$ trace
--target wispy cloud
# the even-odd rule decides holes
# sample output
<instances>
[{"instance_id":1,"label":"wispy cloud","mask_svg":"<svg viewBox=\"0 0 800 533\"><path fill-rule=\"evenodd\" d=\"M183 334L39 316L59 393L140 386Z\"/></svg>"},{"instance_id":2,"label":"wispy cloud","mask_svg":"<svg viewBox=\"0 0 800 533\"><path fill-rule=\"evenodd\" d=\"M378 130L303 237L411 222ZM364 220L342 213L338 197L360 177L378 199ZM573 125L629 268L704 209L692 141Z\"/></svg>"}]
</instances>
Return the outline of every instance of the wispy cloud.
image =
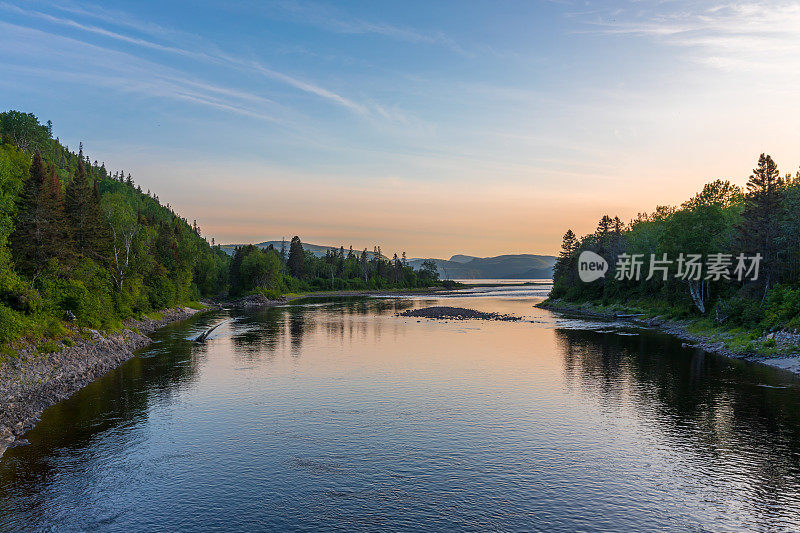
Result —
<instances>
[{"instance_id":1,"label":"wispy cloud","mask_svg":"<svg viewBox=\"0 0 800 533\"><path fill-rule=\"evenodd\" d=\"M307 24L340 34L359 35L373 34L396 40L418 44L440 45L454 52L464 55L468 55L465 49L457 42L441 31L422 32L416 29L380 22L375 22L356 17L349 16L341 11L322 4L306 1L274 1L267 4L272 12L279 11L285 16L294 21Z\"/></svg>"},{"instance_id":2,"label":"wispy cloud","mask_svg":"<svg viewBox=\"0 0 800 533\"><path fill-rule=\"evenodd\" d=\"M211 49L207 52L178 46L166 45L150 40L131 36L97 26L86 24L69 19L34 10L28 10L2 2L0 7L20 14L44 20L51 23L76 29L136 46L225 66L229 66L257 73L268 78L293 87L301 91L323 98L361 114L369 114L367 107L332 91L317 85L269 68L257 60L247 59ZM143 31L150 31L150 25L139 28ZM132 19L128 19L127 24L133 26Z\"/></svg>"},{"instance_id":3,"label":"wispy cloud","mask_svg":"<svg viewBox=\"0 0 800 533\"><path fill-rule=\"evenodd\" d=\"M66 37L53 35L36 29L0 22L0 48L10 54L13 50L26 50L21 54L48 55L57 60L57 63L74 65L88 57L91 67L83 70L41 66L36 67L5 63L2 70L7 73L16 72L40 77L51 82L55 80L82 83L163 98L173 98L289 126L289 122L263 111L265 107L278 108L276 103L258 95L186 77L176 71L123 52L112 50Z\"/></svg>"},{"instance_id":4,"label":"wispy cloud","mask_svg":"<svg viewBox=\"0 0 800 533\"><path fill-rule=\"evenodd\" d=\"M616 10L612 13L594 11L586 22L593 27L589 32L613 35L631 35L654 39L665 44L686 48L694 59L706 65L726 70L745 71L796 71L800 64L800 5L794 1L766 1L710 4L703 2L631 2L628 9Z\"/></svg>"}]
</instances>

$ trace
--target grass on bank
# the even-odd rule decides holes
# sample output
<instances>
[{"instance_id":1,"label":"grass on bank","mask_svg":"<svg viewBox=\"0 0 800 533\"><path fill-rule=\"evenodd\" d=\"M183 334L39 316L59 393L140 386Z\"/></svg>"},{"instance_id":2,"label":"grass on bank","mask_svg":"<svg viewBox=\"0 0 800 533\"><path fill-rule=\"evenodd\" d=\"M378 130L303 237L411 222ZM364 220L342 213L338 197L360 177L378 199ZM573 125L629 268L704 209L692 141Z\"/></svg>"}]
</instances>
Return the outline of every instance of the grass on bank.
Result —
<instances>
[{"instance_id":1,"label":"grass on bank","mask_svg":"<svg viewBox=\"0 0 800 533\"><path fill-rule=\"evenodd\" d=\"M66 347L71 347L76 344L75 339L92 340L92 330L100 331L105 335L118 333L126 328L122 319L114 318L105 320L101 327L97 328L81 323L69 322L44 313L30 315L14 312L4 313L4 307L0 305L0 366L6 359L18 357L20 350L33 349L43 355L57 352ZM161 320L165 315L164 311L149 311L130 318L137 319ZM181 306L196 310L209 309L208 305L198 301L190 301ZM132 331L139 333L138 328L134 327Z\"/></svg>"}]
</instances>

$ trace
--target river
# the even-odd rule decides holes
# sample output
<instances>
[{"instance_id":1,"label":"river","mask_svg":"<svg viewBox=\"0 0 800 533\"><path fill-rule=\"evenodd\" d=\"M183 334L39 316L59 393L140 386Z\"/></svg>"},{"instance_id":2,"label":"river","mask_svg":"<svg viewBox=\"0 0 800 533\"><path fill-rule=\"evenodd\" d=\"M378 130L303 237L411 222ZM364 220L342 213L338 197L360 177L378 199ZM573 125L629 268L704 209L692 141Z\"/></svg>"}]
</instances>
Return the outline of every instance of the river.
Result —
<instances>
[{"instance_id":1,"label":"river","mask_svg":"<svg viewBox=\"0 0 800 533\"><path fill-rule=\"evenodd\" d=\"M621 323L590 321L561 316L533 307L548 291L540 286L473 288L453 297L350 299L245 312L214 311L155 333L156 342L124 365L43 414L41 422L25 436L32 444L8 450L0 462L0 531L117 531L132 532L302 530L635 531L800 531L800 380L784 371L682 348L677 339ZM431 305L450 305L522 316L520 322L446 321L397 317L400 310ZM226 319L204 345L190 340L204 329Z\"/></svg>"}]
</instances>

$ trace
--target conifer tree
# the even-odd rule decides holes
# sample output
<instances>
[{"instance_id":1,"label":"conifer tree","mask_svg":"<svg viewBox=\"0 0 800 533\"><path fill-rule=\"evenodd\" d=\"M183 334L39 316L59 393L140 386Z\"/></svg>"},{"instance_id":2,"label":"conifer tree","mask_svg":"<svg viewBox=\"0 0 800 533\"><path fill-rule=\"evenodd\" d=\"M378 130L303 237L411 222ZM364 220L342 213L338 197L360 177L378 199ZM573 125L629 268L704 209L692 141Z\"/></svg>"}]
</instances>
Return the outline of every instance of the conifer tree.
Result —
<instances>
[{"instance_id":1,"label":"conifer tree","mask_svg":"<svg viewBox=\"0 0 800 533\"><path fill-rule=\"evenodd\" d=\"M104 222L99 199L99 190L96 180L90 183L83 158L79 156L77 172L68 185L66 191L65 208L68 221L72 229L72 249L76 255L88 257L98 260L106 259L109 246L108 231Z\"/></svg>"},{"instance_id":2,"label":"conifer tree","mask_svg":"<svg viewBox=\"0 0 800 533\"><path fill-rule=\"evenodd\" d=\"M60 179L57 174L55 166L51 166L47 178L39 192L39 204L44 222L43 229L43 255L46 261L53 258L63 259L66 255L69 238L69 229L66 219L64 200Z\"/></svg>"},{"instance_id":3,"label":"conifer tree","mask_svg":"<svg viewBox=\"0 0 800 533\"><path fill-rule=\"evenodd\" d=\"M573 257L578 249L579 245L578 239L575 233L569 228L564 235L562 241L561 250L554 266L554 278L557 279L567 275L573 262Z\"/></svg>"},{"instance_id":4,"label":"conifer tree","mask_svg":"<svg viewBox=\"0 0 800 533\"><path fill-rule=\"evenodd\" d=\"M299 279L303 277L305 273L305 253L300 239L298 236L294 236L291 240L290 244L289 253L287 264L291 275Z\"/></svg>"},{"instance_id":5,"label":"conifer tree","mask_svg":"<svg viewBox=\"0 0 800 533\"><path fill-rule=\"evenodd\" d=\"M44 163L38 150L34 155L29 172L29 177L25 182L18 201L18 213L15 230L11 237L12 254L17 268L20 272L34 276L40 272L44 262L44 257L42 253L43 235L43 212L39 205L40 193L47 175Z\"/></svg>"},{"instance_id":6,"label":"conifer tree","mask_svg":"<svg viewBox=\"0 0 800 533\"><path fill-rule=\"evenodd\" d=\"M752 254L760 253L763 257L761 270L764 295L771 285L777 283L778 264L778 239L783 209L784 184L776 164L770 156L761 153L757 166L748 180L742 217L742 221L739 225L741 250L745 253Z\"/></svg>"}]
</instances>

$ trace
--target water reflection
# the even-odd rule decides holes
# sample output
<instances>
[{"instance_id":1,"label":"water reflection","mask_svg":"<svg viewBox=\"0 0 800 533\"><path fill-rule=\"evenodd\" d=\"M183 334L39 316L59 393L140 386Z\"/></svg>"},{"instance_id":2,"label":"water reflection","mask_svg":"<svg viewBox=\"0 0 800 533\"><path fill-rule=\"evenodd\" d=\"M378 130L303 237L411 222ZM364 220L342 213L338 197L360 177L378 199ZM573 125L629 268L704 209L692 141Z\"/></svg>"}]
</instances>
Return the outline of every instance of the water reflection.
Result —
<instances>
[{"instance_id":1,"label":"water reflection","mask_svg":"<svg viewBox=\"0 0 800 533\"><path fill-rule=\"evenodd\" d=\"M32 445L10 450L0 462L0 530L96 530L133 531L299 529L339 528L349 530L399 529L544 530L791 530L800 528L800 384L796 378L765 367L720 358L682 347L677 340L643 330L579 329L515 296L511 299L462 300L458 305L531 317L529 322L507 323L415 320L394 316L409 307L442 303L433 299L347 299L243 312L218 311L161 331L143 354L45 413L40 424L27 436ZM190 341L201 331L224 320L205 345Z\"/></svg>"},{"instance_id":2,"label":"water reflection","mask_svg":"<svg viewBox=\"0 0 800 533\"><path fill-rule=\"evenodd\" d=\"M53 479L63 474L63 466L52 461L52 454L71 457L78 457L93 446L98 437L131 428L146 420L148 410L154 403L168 404L175 395L195 381L200 364L205 355L205 347L186 339L186 330L201 331L208 326L210 315L195 321L165 328L156 335L157 342L142 353L144 357L133 358L116 370L90 384L71 398L45 411L38 426L26 435L30 446L8 450L0 463L0 526L3 525L2 515L12 512L7 508L14 493L21 490L31 495L44 494ZM35 497L27 499L26 505L31 505L25 512L40 517L45 516L45 511L38 507L46 504L46 500Z\"/></svg>"},{"instance_id":3,"label":"water reflection","mask_svg":"<svg viewBox=\"0 0 800 533\"><path fill-rule=\"evenodd\" d=\"M633 404L639 416L646 416L649 423L660 424L659 430L668 437L671 446L686 451L692 459L692 468L682 475L703 476L709 486L739 485L739 491L731 491L729 505L743 494L746 511L753 514L748 521L755 528L764 510L774 524L784 520L796 524L799 516L797 506L800 484L800 399L798 379L784 372L760 365L719 357L691 348L682 348L679 340L662 335L645 333L632 337L557 329L555 333L564 356L564 373L569 383L580 387L584 395L607 405Z\"/></svg>"}]
</instances>

